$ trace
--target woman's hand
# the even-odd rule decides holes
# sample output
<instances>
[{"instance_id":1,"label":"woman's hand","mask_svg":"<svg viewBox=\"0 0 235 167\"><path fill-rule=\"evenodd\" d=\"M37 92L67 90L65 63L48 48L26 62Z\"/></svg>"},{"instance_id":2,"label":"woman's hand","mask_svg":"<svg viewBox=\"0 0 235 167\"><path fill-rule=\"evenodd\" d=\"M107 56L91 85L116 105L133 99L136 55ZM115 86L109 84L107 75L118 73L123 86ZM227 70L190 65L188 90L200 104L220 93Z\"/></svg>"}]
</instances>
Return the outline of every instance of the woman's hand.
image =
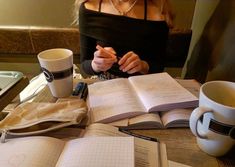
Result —
<instances>
[{"instance_id":1,"label":"woman's hand","mask_svg":"<svg viewBox=\"0 0 235 167\"><path fill-rule=\"evenodd\" d=\"M120 68L119 69L124 72L128 72L126 73L131 74L138 72L142 74L147 74L149 69L149 66L147 62L140 59L139 56L132 51L130 51L121 58L118 63L120 66Z\"/></svg>"},{"instance_id":2,"label":"woman's hand","mask_svg":"<svg viewBox=\"0 0 235 167\"><path fill-rule=\"evenodd\" d=\"M116 53L113 48L109 47L104 47L104 48L98 45L96 47L97 50L94 53L94 57L91 64L94 71L97 72L106 71L110 69L115 62L117 62L117 58L115 54L116 54Z\"/></svg>"}]
</instances>

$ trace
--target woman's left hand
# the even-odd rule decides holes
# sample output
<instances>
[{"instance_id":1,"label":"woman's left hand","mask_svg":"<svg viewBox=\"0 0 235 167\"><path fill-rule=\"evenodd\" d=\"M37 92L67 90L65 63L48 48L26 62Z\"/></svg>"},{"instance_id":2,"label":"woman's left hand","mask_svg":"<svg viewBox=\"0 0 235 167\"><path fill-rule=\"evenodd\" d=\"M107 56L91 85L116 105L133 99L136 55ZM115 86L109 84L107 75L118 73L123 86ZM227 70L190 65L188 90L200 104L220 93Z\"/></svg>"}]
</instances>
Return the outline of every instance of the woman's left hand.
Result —
<instances>
[{"instance_id":1,"label":"woman's left hand","mask_svg":"<svg viewBox=\"0 0 235 167\"><path fill-rule=\"evenodd\" d=\"M147 62L140 59L138 55L132 51L131 51L127 53L118 61L119 66L120 65L119 69L124 72L128 72L126 73L131 74L138 72L142 74L147 74L149 69L149 66Z\"/></svg>"}]
</instances>

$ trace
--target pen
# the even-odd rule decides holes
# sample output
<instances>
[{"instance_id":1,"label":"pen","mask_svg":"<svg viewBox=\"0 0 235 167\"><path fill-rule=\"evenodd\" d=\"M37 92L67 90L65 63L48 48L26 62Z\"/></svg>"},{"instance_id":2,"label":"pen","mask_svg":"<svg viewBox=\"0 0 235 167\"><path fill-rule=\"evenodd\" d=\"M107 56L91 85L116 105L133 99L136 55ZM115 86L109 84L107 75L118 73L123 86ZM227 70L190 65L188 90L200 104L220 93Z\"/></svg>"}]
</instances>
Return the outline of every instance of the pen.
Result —
<instances>
[{"instance_id":1,"label":"pen","mask_svg":"<svg viewBox=\"0 0 235 167\"><path fill-rule=\"evenodd\" d=\"M81 94L80 98L86 100L86 98L88 94L88 90L87 83L85 83L84 88Z\"/></svg>"},{"instance_id":2,"label":"pen","mask_svg":"<svg viewBox=\"0 0 235 167\"><path fill-rule=\"evenodd\" d=\"M84 98L88 88L87 85L87 83L83 83L82 89L81 90L79 94L79 98L82 99Z\"/></svg>"},{"instance_id":3,"label":"pen","mask_svg":"<svg viewBox=\"0 0 235 167\"><path fill-rule=\"evenodd\" d=\"M83 82L79 82L76 86L74 92L73 90L73 94L71 95L75 96L78 96L82 90L84 83Z\"/></svg>"},{"instance_id":4,"label":"pen","mask_svg":"<svg viewBox=\"0 0 235 167\"><path fill-rule=\"evenodd\" d=\"M111 57L117 57L116 54L117 53L113 50L114 51L109 51L103 48L102 46L98 45L97 44L96 49L101 50L107 54Z\"/></svg>"},{"instance_id":5,"label":"pen","mask_svg":"<svg viewBox=\"0 0 235 167\"><path fill-rule=\"evenodd\" d=\"M146 140L157 142L158 142L160 141L156 138L151 137L138 134L131 132L127 130L125 130L121 128L119 128L119 131L129 135L132 136Z\"/></svg>"},{"instance_id":6,"label":"pen","mask_svg":"<svg viewBox=\"0 0 235 167\"><path fill-rule=\"evenodd\" d=\"M107 54L111 56L109 57L111 57L115 56L116 58L116 63L118 66L118 63L122 57L117 56L115 51L113 50L114 51L109 51L105 49L99 45L98 46L97 44L96 49L101 50Z\"/></svg>"}]
</instances>

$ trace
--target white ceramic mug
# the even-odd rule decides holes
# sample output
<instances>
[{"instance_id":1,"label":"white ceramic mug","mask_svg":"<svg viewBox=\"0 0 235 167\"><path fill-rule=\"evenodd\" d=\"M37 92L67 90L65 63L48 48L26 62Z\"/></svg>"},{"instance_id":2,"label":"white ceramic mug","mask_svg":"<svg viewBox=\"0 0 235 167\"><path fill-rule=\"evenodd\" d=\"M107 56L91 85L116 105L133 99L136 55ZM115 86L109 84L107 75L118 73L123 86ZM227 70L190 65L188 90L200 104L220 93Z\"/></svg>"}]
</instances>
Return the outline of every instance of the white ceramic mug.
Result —
<instances>
[{"instance_id":1,"label":"white ceramic mug","mask_svg":"<svg viewBox=\"0 0 235 167\"><path fill-rule=\"evenodd\" d=\"M43 51L38 54L38 59L42 70L45 76L48 83L48 85L53 96L58 98L62 97L66 97L71 95L73 90L73 53L71 50L60 48L54 48L56 49L51 49Z\"/></svg>"},{"instance_id":2,"label":"white ceramic mug","mask_svg":"<svg viewBox=\"0 0 235 167\"><path fill-rule=\"evenodd\" d=\"M199 147L205 152L213 156L221 156L225 154L232 148L235 143L235 82L223 81L210 81L202 85L200 89L199 100L199 107L195 109L192 113L190 117L190 128L192 132L197 138L197 142Z\"/></svg>"}]
</instances>

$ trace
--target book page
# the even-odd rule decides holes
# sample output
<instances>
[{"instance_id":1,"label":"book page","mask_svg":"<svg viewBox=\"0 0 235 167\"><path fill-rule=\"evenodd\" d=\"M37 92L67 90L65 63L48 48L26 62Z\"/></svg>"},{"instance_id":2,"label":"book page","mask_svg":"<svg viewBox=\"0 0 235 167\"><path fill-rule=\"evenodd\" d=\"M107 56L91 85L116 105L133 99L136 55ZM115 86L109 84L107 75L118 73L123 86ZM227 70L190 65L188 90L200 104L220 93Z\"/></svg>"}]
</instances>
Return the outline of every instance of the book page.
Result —
<instances>
[{"instance_id":1,"label":"book page","mask_svg":"<svg viewBox=\"0 0 235 167\"><path fill-rule=\"evenodd\" d=\"M134 118L124 119L117 121L109 123L109 125L112 125L118 127L124 127L122 128L130 130L139 129L150 129L163 128L163 126L162 122L158 113L147 113L149 114L145 114L133 117Z\"/></svg>"},{"instance_id":2,"label":"book page","mask_svg":"<svg viewBox=\"0 0 235 167\"><path fill-rule=\"evenodd\" d=\"M173 161L168 160L168 166L171 167L191 167L191 166L180 163Z\"/></svg>"},{"instance_id":3,"label":"book page","mask_svg":"<svg viewBox=\"0 0 235 167\"><path fill-rule=\"evenodd\" d=\"M128 135L119 131L118 128L107 124L97 123L96 123L89 125L85 130L85 132L83 136L84 137L88 137L105 136L128 136Z\"/></svg>"},{"instance_id":4,"label":"book page","mask_svg":"<svg viewBox=\"0 0 235 167\"><path fill-rule=\"evenodd\" d=\"M22 138L18 138L7 140L6 143L0 143L0 166L3 167L16 167L20 166L25 167L50 167L55 166L56 163L64 147L65 142L61 140L55 138L47 137L26 137Z\"/></svg>"},{"instance_id":5,"label":"book page","mask_svg":"<svg viewBox=\"0 0 235 167\"><path fill-rule=\"evenodd\" d=\"M176 109L168 111L165 111L160 113L161 119L163 123L164 126L168 128L171 127L189 127L189 122L190 116L193 110L193 108L189 108L187 109Z\"/></svg>"},{"instance_id":6,"label":"book page","mask_svg":"<svg viewBox=\"0 0 235 167\"><path fill-rule=\"evenodd\" d=\"M114 166L117 167L134 167L134 137L88 137L86 138L75 139L67 142L63 151L56 166L57 167L73 167L77 166L86 167L103 167L104 165L108 167Z\"/></svg>"},{"instance_id":7,"label":"book page","mask_svg":"<svg viewBox=\"0 0 235 167\"><path fill-rule=\"evenodd\" d=\"M121 79L114 79L95 83L88 86L89 96L89 105L91 112L91 118L92 122L97 122L108 123L117 120L129 117L132 117L140 114L144 111L144 107L140 104L138 99L136 96L135 92L133 92L131 88L127 79L119 78Z\"/></svg>"},{"instance_id":8,"label":"book page","mask_svg":"<svg viewBox=\"0 0 235 167\"><path fill-rule=\"evenodd\" d=\"M140 139L139 140L135 138L135 167L158 167L160 162L158 153L161 152L163 153L161 160L162 159L161 163L164 164L166 164L165 160L167 159L166 151L164 149L166 148L160 148L159 143L146 140ZM84 135L84 138L98 136L130 136L126 134L119 131L117 127L114 127L110 125L104 124L96 123L88 126Z\"/></svg>"},{"instance_id":9,"label":"book page","mask_svg":"<svg viewBox=\"0 0 235 167\"><path fill-rule=\"evenodd\" d=\"M113 126L120 127L124 127L128 126L129 119L127 118L128 119L124 119L116 121L109 123L108 124Z\"/></svg>"},{"instance_id":10,"label":"book page","mask_svg":"<svg viewBox=\"0 0 235 167\"><path fill-rule=\"evenodd\" d=\"M158 113L154 114L156 113L147 113L149 114L145 114L131 118L130 117L128 127L125 127L125 129L150 129L163 128L163 126L162 122Z\"/></svg>"},{"instance_id":11,"label":"book page","mask_svg":"<svg viewBox=\"0 0 235 167\"><path fill-rule=\"evenodd\" d=\"M131 83L146 109L150 112L162 111L166 111L171 109L180 108L194 107L194 106L198 105L198 98L192 94L187 90L183 87L168 74L164 72L165 73L160 73L154 74L144 75L129 77L130 83Z\"/></svg>"},{"instance_id":12,"label":"book page","mask_svg":"<svg viewBox=\"0 0 235 167\"><path fill-rule=\"evenodd\" d=\"M136 157L135 166L138 167L166 167L167 165L167 157L165 144L156 142L151 142L143 139L137 138L135 138L135 159Z\"/></svg>"}]
</instances>

